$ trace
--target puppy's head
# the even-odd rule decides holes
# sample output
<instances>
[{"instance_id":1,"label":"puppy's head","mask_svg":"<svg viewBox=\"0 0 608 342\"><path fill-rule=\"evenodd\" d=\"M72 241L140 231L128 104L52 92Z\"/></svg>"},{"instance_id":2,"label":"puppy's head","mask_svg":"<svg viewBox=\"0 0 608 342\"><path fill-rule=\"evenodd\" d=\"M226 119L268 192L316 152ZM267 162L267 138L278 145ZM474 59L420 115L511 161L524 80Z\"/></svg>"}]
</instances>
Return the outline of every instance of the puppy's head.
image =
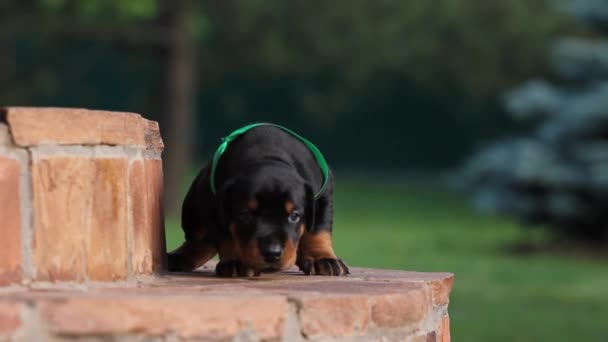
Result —
<instances>
[{"instance_id":1,"label":"puppy's head","mask_svg":"<svg viewBox=\"0 0 608 342\"><path fill-rule=\"evenodd\" d=\"M266 167L236 178L225 187L220 196L220 215L225 226L227 226L234 240L236 252L241 262L257 271L270 272L287 269L296 262L298 241L306 229L312 227L314 214L314 194L311 187L300 177L288 168L275 167Z\"/></svg>"}]
</instances>

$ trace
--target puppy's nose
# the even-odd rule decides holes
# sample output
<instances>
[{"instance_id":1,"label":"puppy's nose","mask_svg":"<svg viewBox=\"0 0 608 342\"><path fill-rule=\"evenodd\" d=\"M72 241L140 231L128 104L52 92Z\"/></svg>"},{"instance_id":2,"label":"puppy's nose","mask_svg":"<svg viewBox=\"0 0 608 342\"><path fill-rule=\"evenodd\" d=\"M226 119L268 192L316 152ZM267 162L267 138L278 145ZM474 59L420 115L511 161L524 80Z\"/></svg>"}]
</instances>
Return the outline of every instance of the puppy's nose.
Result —
<instances>
[{"instance_id":1,"label":"puppy's nose","mask_svg":"<svg viewBox=\"0 0 608 342\"><path fill-rule=\"evenodd\" d=\"M266 262L274 262L278 261L281 257L283 253L283 249L280 243L271 243L266 245L261 249L261 252Z\"/></svg>"}]
</instances>

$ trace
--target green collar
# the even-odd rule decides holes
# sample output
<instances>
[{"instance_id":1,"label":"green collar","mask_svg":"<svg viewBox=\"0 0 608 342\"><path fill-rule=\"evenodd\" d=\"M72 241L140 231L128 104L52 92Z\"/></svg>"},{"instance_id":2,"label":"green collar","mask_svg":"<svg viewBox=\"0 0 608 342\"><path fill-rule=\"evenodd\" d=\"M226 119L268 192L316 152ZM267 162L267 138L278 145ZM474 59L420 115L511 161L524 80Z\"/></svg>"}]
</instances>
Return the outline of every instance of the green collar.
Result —
<instances>
[{"instance_id":1,"label":"green collar","mask_svg":"<svg viewBox=\"0 0 608 342\"><path fill-rule=\"evenodd\" d=\"M315 195L316 199L323 191L328 182L329 176L329 168L320 150L312 143L306 139L292 131L280 125L269 123L254 123L238 129L234 131L226 137L222 138L222 142L214 154L212 162L210 179L211 193L216 194L215 179L215 172L220 158L227 148L230 142L231 142L239 136L256 127L264 125L277 127L289 133L297 138L308 147L316 159L323 174L323 184L319 190Z\"/></svg>"}]
</instances>

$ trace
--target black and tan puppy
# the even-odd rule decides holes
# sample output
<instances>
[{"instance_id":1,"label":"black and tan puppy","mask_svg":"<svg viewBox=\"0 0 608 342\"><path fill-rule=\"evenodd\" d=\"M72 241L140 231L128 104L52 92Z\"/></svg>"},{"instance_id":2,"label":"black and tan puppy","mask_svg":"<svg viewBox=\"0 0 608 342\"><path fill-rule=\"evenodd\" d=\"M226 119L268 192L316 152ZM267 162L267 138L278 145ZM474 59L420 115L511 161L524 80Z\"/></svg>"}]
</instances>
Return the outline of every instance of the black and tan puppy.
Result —
<instances>
[{"instance_id":1,"label":"black and tan puppy","mask_svg":"<svg viewBox=\"0 0 608 342\"><path fill-rule=\"evenodd\" d=\"M216 267L216 274L220 276L250 276L287 269L295 263L306 275L331 275L336 276L349 274L348 268L334 252L332 244L333 200L333 175L327 167L323 158L314 145L283 127L271 124L255 124L236 131L228 137L209 164L202 169L194 181L184 201L182 209L182 224L186 240L180 247L168 255L169 271L190 271L201 266L218 253L220 260Z\"/></svg>"}]
</instances>

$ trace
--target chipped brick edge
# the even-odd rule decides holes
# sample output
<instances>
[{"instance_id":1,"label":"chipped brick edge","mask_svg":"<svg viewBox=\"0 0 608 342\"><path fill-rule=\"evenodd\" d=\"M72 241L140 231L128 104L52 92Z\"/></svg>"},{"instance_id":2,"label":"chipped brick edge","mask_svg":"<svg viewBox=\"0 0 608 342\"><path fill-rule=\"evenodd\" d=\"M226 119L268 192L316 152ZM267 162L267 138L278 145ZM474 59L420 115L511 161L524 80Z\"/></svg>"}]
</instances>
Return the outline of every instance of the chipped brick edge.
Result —
<instances>
[{"instance_id":1,"label":"chipped brick edge","mask_svg":"<svg viewBox=\"0 0 608 342\"><path fill-rule=\"evenodd\" d=\"M32 241L33 229L33 210L30 169L31 161L29 150L17 146L13 144L10 128L2 118L4 111L0 111L0 155L17 160L20 166L19 187L21 223L21 234L20 238L21 242L21 283L28 284L31 278L32 260L30 242Z\"/></svg>"},{"instance_id":2,"label":"chipped brick edge","mask_svg":"<svg viewBox=\"0 0 608 342\"><path fill-rule=\"evenodd\" d=\"M20 279L12 284L30 285L36 272L36 266L34 262L34 226L36 218L33 201L34 197L32 181L32 165L33 161L55 156L83 156L91 158L118 157L127 157L129 165L134 160L161 160L161 154L164 147L158 123L144 118L140 114L82 109L34 107L0 107L0 154L19 161L20 167L20 185L21 233L21 274ZM14 135L11 129L11 112L25 111L30 120L40 111L47 116L59 113L60 117L69 117L74 113L80 121L86 114L92 114L102 118L105 114L126 122L135 120L139 122L136 129L140 131L142 144L113 145L102 142L91 145L85 143L79 144L49 143L42 141L38 144L22 146L16 144ZM136 281L139 276L153 275L163 270L156 269L149 274L135 274L131 268L131 252L133 223L132 214L129 210L127 217L128 233L127 245L129 245L127 267L127 281ZM130 211L131 195L127 192L127 207ZM80 281L89 282L86 273ZM132 127L124 132L133 131ZM37 283L46 283L38 279ZM133 139L126 137L128 141Z\"/></svg>"}]
</instances>

